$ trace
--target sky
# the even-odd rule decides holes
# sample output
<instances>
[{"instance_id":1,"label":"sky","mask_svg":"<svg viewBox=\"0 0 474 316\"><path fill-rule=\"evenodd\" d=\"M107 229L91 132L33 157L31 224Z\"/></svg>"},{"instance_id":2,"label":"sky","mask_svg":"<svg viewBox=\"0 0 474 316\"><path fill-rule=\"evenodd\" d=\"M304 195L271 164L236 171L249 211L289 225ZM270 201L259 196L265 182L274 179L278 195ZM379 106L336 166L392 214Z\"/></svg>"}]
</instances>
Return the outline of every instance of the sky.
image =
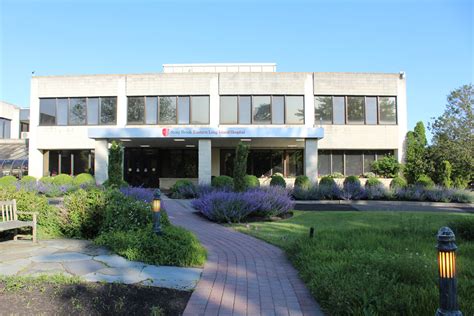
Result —
<instances>
[{"instance_id":1,"label":"sky","mask_svg":"<svg viewBox=\"0 0 474 316\"><path fill-rule=\"evenodd\" d=\"M408 126L410 130L420 120L427 124L431 118L441 115L446 105L446 96L453 90L465 84L474 83L473 40L474 0L426 0L292 1L221 1L81 0L0 0L0 99L24 107L29 107L30 79L33 71L38 75L140 73L161 72L164 63L275 62L279 72L407 72Z\"/></svg>"}]
</instances>

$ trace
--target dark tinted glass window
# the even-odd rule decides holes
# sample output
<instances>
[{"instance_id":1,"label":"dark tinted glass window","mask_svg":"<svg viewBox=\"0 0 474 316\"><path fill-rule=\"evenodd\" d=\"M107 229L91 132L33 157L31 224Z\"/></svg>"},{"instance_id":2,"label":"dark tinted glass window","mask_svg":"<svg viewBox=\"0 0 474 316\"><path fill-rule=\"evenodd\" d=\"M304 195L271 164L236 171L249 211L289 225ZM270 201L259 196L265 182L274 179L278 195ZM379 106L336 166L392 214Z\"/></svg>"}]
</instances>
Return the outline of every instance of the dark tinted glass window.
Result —
<instances>
[{"instance_id":1,"label":"dark tinted glass window","mask_svg":"<svg viewBox=\"0 0 474 316\"><path fill-rule=\"evenodd\" d=\"M117 98L115 97L101 97L100 100L100 124L109 125L111 125L116 124L117 108Z\"/></svg>"},{"instance_id":2,"label":"dark tinted glass window","mask_svg":"<svg viewBox=\"0 0 474 316\"><path fill-rule=\"evenodd\" d=\"M65 98L61 98L57 99L57 125L68 125L68 121L69 103L69 99Z\"/></svg>"},{"instance_id":3,"label":"dark tinted glass window","mask_svg":"<svg viewBox=\"0 0 474 316\"><path fill-rule=\"evenodd\" d=\"M333 97L333 123L336 124L345 124L345 98L343 97Z\"/></svg>"},{"instance_id":4,"label":"dark tinted glass window","mask_svg":"<svg viewBox=\"0 0 474 316\"><path fill-rule=\"evenodd\" d=\"M190 122L190 98L188 97L178 97L178 124L189 124Z\"/></svg>"},{"instance_id":5,"label":"dark tinted glass window","mask_svg":"<svg viewBox=\"0 0 474 316\"><path fill-rule=\"evenodd\" d=\"M191 123L194 124L209 124L209 107L210 103L209 98L208 96L192 96L191 99Z\"/></svg>"},{"instance_id":6,"label":"dark tinted glass window","mask_svg":"<svg viewBox=\"0 0 474 316\"><path fill-rule=\"evenodd\" d=\"M272 174L279 173L283 174L284 170L283 169L283 158L284 152L280 150L275 150L271 152L272 160Z\"/></svg>"},{"instance_id":7,"label":"dark tinted glass window","mask_svg":"<svg viewBox=\"0 0 474 316\"><path fill-rule=\"evenodd\" d=\"M40 125L55 125L56 123L56 99L40 99Z\"/></svg>"},{"instance_id":8,"label":"dark tinted glass window","mask_svg":"<svg viewBox=\"0 0 474 316\"><path fill-rule=\"evenodd\" d=\"M98 125L99 123L99 98L88 98L87 101L87 124L90 125Z\"/></svg>"},{"instance_id":9,"label":"dark tinted glass window","mask_svg":"<svg viewBox=\"0 0 474 316\"><path fill-rule=\"evenodd\" d=\"M61 169L61 173L67 174L71 174L71 151L61 151L60 154Z\"/></svg>"},{"instance_id":10,"label":"dark tinted glass window","mask_svg":"<svg viewBox=\"0 0 474 316\"><path fill-rule=\"evenodd\" d=\"M364 124L364 97L348 97L347 100L347 122L351 124Z\"/></svg>"},{"instance_id":11,"label":"dark tinted glass window","mask_svg":"<svg viewBox=\"0 0 474 316\"><path fill-rule=\"evenodd\" d=\"M240 96L239 99L239 123L242 124L250 124L251 122L251 97L249 96Z\"/></svg>"},{"instance_id":12,"label":"dark tinted glass window","mask_svg":"<svg viewBox=\"0 0 474 316\"><path fill-rule=\"evenodd\" d=\"M332 173L334 173L336 172L344 174L344 156L342 151L334 151L332 154Z\"/></svg>"},{"instance_id":13,"label":"dark tinted glass window","mask_svg":"<svg viewBox=\"0 0 474 316\"><path fill-rule=\"evenodd\" d=\"M267 124L271 123L271 115L270 106L271 108L270 101L270 96L255 96L252 98L253 118L253 123L258 124Z\"/></svg>"},{"instance_id":14,"label":"dark tinted glass window","mask_svg":"<svg viewBox=\"0 0 474 316\"><path fill-rule=\"evenodd\" d=\"M159 123L164 124L176 124L176 97L159 97Z\"/></svg>"},{"instance_id":15,"label":"dark tinted glass window","mask_svg":"<svg viewBox=\"0 0 474 316\"><path fill-rule=\"evenodd\" d=\"M220 101L220 123L223 124L236 124L238 123L237 118L237 96L221 96Z\"/></svg>"},{"instance_id":16,"label":"dark tinted glass window","mask_svg":"<svg viewBox=\"0 0 474 316\"><path fill-rule=\"evenodd\" d=\"M365 111L366 117L366 124L371 125L377 124L377 98L375 97L366 97Z\"/></svg>"},{"instance_id":17,"label":"dark tinted glass window","mask_svg":"<svg viewBox=\"0 0 474 316\"><path fill-rule=\"evenodd\" d=\"M289 124L303 124L304 122L304 100L303 96L287 96L285 97L286 109L286 123Z\"/></svg>"},{"instance_id":18,"label":"dark tinted glass window","mask_svg":"<svg viewBox=\"0 0 474 316\"><path fill-rule=\"evenodd\" d=\"M331 174L331 157L330 152L326 151L319 151L318 162L318 171L320 176L328 175Z\"/></svg>"},{"instance_id":19,"label":"dark tinted glass window","mask_svg":"<svg viewBox=\"0 0 474 316\"><path fill-rule=\"evenodd\" d=\"M298 175L303 175L303 150L297 150L293 151L288 151L288 157L287 175L285 176L291 177L300 176Z\"/></svg>"},{"instance_id":20,"label":"dark tinted glass window","mask_svg":"<svg viewBox=\"0 0 474 316\"><path fill-rule=\"evenodd\" d=\"M333 100L331 96L318 96L316 97L315 98L315 124L332 124L333 108Z\"/></svg>"},{"instance_id":21,"label":"dark tinted glass window","mask_svg":"<svg viewBox=\"0 0 474 316\"><path fill-rule=\"evenodd\" d=\"M356 151L346 151L346 174L344 175L355 175L357 176L362 174L363 173L362 152Z\"/></svg>"},{"instance_id":22,"label":"dark tinted glass window","mask_svg":"<svg viewBox=\"0 0 474 316\"><path fill-rule=\"evenodd\" d=\"M364 173L367 172L372 172L372 164L375 160L375 153L373 152L365 152L364 155Z\"/></svg>"},{"instance_id":23,"label":"dark tinted glass window","mask_svg":"<svg viewBox=\"0 0 474 316\"><path fill-rule=\"evenodd\" d=\"M253 172L254 175L258 177L266 176L270 176L271 174L271 151L267 150L269 151L255 151L251 152Z\"/></svg>"},{"instance_id":24,"label":"dark tinted glass window","mask_svg":"<svg viewBox=\"0 0 474 316\"><path fill-rule=\"evenodd\" d=\"M272 113L271 115L272 119L272 123L275 124L284 124L285 115L284 110L285 112L285 100L283 96L273 96L272 99L272 107L271 105Z\"/></svg>"},{"instance_id":25,"label":"dark tinted glass window","mask_svg":"<svg viewBox=\"0 0 474 316\"><path fill-rule=\"evenodd\" d=\"M89 157L90 151L86 150L82 150L80 151L75 151L73 152L74 162L74 166L73 175L77 175L81 173L88 173L89 171Z\"/></svg>"},{"instance_id":26,"label":"dark tinted glass window","mask_svg":"<svg viewBox=\"0 0 474 316\"><path fill-rule=\"evenodd\" d=\"M380 124L396 124L396 98L394 97L379 97L379 106Z\"/></svg>"},{"instance_id":27,"label":"dark tinted glass window","mask_svg":"<svg viewBox=\"0 0 474 316\"><path fill-rule=\"evenodd\" d=\"M86 98L70 98L69 111L69 124L74 125L85 125L86 123Z\"/></svg>"},{"instance_id":28,"label":"dark tinted glass window","mask_svg":"<svg viewBox=\"0 0 474 316\"><path fill-rule=\"evenodd\" d=\"M128 124L144 124L145 106L144 101L144 97L130 97L129 96L128 101L127 120Z\"/></svg>"}]
</instances>

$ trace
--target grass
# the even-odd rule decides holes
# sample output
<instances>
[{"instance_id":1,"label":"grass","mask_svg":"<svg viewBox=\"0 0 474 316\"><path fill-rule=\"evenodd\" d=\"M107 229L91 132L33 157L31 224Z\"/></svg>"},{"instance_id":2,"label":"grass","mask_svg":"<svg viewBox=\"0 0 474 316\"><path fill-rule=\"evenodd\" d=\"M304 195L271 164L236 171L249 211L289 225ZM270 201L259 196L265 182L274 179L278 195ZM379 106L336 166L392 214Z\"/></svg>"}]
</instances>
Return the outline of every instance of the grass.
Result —
<instances>
[{"instance_id":1,"label":"grass","mask_svg":"<svg viewBox=\"0 0 474 316\"><path fill-rule=\"evenodd\" d=\"M437 270L436 251L436 233L439 228L454 220L473 217L469 214L394 212L306 212L296 211L293 218L276 222L252 223L248 225L234 225L235 229L262 239L283 248L316 299L329 315L433 315L438 305ZM474 315L474 242L457 238L458 295L461 311L466 315ZM309 227L315 227L315 238L309 239Z\"/></svg>"}]
</instances>

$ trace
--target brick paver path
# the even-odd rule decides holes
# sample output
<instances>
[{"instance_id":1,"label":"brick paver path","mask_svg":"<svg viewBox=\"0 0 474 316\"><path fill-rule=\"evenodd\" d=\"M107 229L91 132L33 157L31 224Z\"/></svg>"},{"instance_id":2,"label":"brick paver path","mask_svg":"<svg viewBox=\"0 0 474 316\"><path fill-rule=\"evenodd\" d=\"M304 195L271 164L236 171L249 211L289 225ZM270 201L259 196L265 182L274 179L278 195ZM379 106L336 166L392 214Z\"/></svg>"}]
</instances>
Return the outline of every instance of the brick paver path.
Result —
<instances>
[{"instance_id":1,"label":"brick paver path","mask_svg":"<svg viewBox=\"0 0 474 316\"><path fill-rule=\"evenodd\" d=\"M165 197L164 204L172 222L194 232L208 252L208 259L199 282L189 301L184 316L206 315L246 315L250 316L267 315L323 315L319 307L299 277L295 269L291 266L282 250L255 238L235 231L229 228L211 222L195 214L195 210L190 207L190 202L185 200L171 200Z\"/></svg>"}]
</instances>

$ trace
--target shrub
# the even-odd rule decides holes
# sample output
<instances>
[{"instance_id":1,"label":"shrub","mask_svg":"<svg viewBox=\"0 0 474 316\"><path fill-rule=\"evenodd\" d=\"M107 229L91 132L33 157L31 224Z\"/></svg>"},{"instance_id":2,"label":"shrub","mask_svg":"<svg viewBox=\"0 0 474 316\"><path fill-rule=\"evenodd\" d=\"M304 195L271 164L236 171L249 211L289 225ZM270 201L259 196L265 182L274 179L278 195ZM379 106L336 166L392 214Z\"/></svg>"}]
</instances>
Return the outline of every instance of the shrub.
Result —
<instances>
[{"instance_id":1,"label":"shrub","mask_svg":"<svg viewBox=\"0 0 474 316\"><path fill-rule=\"evenodd\" d=\"M45 176L39 179L40 184L41 183L46 184L52 184L54 180L54 177L49 176Z\"/></svg>"},{"instance_id":2,"label":"shrub","mask_svg":"<svg viewBox=\"0 0 474 316\"><path fill-rule=\"evenodd\" d=\"M66 174L59 174L53 178L53 182L51 182L55 185L61 186L64 185L73 185L73 179L70 175Z\"/></svg>"},{"instance_id":3,"label":"shrub","mask_svg":"<svg viewBox=\"0 0 474 316\"><path fill-rule=\"evenodd\" d=\"M283 177L279 175L274 175L271 177L270 186L279 186L285 188L286 188L286 183Z\"/></svg>"},{"instance_id":4,"label":"shrub","mask_svg":"<svg viewBox=\"0 0 474 316\"><path fill-rule=\"evenodd\" d=\"M393 178L390 183L390 187L391 189L404 188L407 186L407 182L402 177L398 176L397 176Z\"/></svg>"},{"instance_id":5,"label":"shrub","mask_svg":"<svg viewBox=\"0 0 474 316\"><path fill-rule=\"evenodd\" d=\"M35 177L27 175L25 176L23 176L20 181L21 184L36 184L37 181Z\"/></svg>"},{"instance_id":6,"label":"shrub","mask_svg":"<svg viewBox=\"0 0 474 316\"><path fill-rule=\"evenodd\" d=\"M337 178L344 178L344 175L342 173L338 172L336 172L332 173L333 174L326 176L334 179Z\"/></svg>"},{"instance_id":7,"label":"shrub","mask_svg":"<svg viewBox=\"0 0 474 316\"><path fill-rule=\"evenodd\" d=\"M293 188L292 195L293 196L295 200L317 200L321 199L320 191L318 185L316 184L312 184L306 189L296 186Z\"/></svg>"},{"instance_id":8,"label":"shrub","mask_svg":"<svg viewBox=\"0 0 474 316\"><path fill-rule=\"evenodd\" d=\"M367 182L366 184L365 191L365 195L368 200L377 200L386 199L390 198L390 197L389 193L381 183L378 185L367 185ZM369 180L371 179L370 177Z\"/></svg>"},{"instance_id":9,"label":"shrub","mask_svg":"<svg viewBox=\"0 0 474 316\"><path fill-rule=\"evenodd\" d=\"M80 189L67 195L64 200L64 206L66 211L62 218L61 229L65 236L73 238L85 238L87 239L96 237L98 234L104 218L104 210L106 202L106 195L104 191L97 189L88 190Z\"/></svg>"},{"instance_id":10,"label":"shrub","mask_svg":"<svg viewBox=\"0 0 474 316\"><path fill-rule=\"evenodd\" d=\"M392 178L398 175L399 172L401 168L400 164L393 155L388 155L372 163L372 170L378 175L387 178Z\"/></svg>"},{"instance_id":11,"label":"shrub","mask_svg":"<svg viewBox=\"0 0 474 316\"><path fill-rule=\"evenodd\" d=\"M365 187L372 187L383 186L382 182L378 179L374 177L370 177L372 178L368 178L365 184Z\"/></svg>"},{"instance_id":12,"label":"shrub","mask_svg":"<svg viewBox=\"0 0 474 316\"><path fill-rule=\"evenodd\" d=\"M177 180L175 184L170 188L171 192L171 197L174 198L178 199L185 198L195 198L197 195L196 187L194 185L190 180L186 179L179 179L181 180Z\"/></svg>"},{"instance_id":13,"label":"shrub","mask_svg":"<svg viewBox=\"0 0 474 316\"><path fill-rule=\"evenodd\" d=\"M447 226L451 228L455 234L457 238L461 238L466 241L474 241L474 217L472 216L465 216L461 219L460 219L450 222Z\"/></svg>"},{"instance_id":14,"label":"shrub","mask_svg":"<svg viewBox=\"0 0 474 316\"><path fill-rule=\"evenodd\" d=\"M116 189L111 189L107 194L107 204L105 210L104 220L100 231L110 231L131 230L145 227L152 222L152 216L151 205L149 204L124 195Z\"/></svg>"},{"instance_id":15,"label":"shrub","mask_svg":"<svg viewBox=\"0 0 474 316\"><path fill-rule=\"evenodd\" d=\"M128 197L134 198L136 200L141 201L146 203L150 203L153 201L154 195L155 190L150 188L136 187L124 187L120 189L121 193Z\"/></svg>"},{"instance_id":16,"label":"shrub","mask_svg":"<svg viewBox=\"0 0 474 316\"><path fill-rule=\"evenodd\" d=\"M143 228L133 230L121 231L114 231L102 233L95 241L96 244L108 247L113 251L129 260L135 261L139 261L155 265L180 266L201 266L205 263L206 255L206 251L200 244L195 235L183 228L166 225L162 225L162 235L158 236L152 231L151 223Z\"/></svg>"},{"instance_id":17,"label":"shrub","mask_svg":"<svg viewBox=\"0 0 474 316\"><path fill-rule=\"evenodd\" d=\"M309 189L311 185L311 181L310 180L307 176L303 175L299 175L301 176L297 176L294 183L294 187L297 187L303 189Z\"/></svg>"},{"instance_id":18,"label":"shrub","mask_svg":"<svg viewBox=\"0 0 474 316\"><path fill-rule=\"evenodd\" d=\"M464 189L468 186L469 182L470 181L461 177L455 177L453 182L453 186L456 188L460 189Z\"/></svg>"},{"instance_id":19,"label":"shrub","mask_svg":"<svg viewBox=\"0 0 474 316\"><path fill-rule=\"evenodd\" d=\"M361 184L359 178L356 176L353 175L351 176L346 177L343 183L344 188L345 187L349 185L359 186L360 188Z\"/></svg>"},{"instance_id":20,"label":"shrub","mask_svg":"<svg viewBox=\"0 0 474 316\"><path fill-rule=\"evenodd\" d=\"M325 176L321 178L319 182L319 186L336 186L336 183L333 177L331 176Z\"/></svg>"},{"instance_id":21,"label":"shrub","mask_svg":"<svg viewBox=\"0 0 474 316\"><path fill-rule=\"evenodd\" d=\"M424 187L425 188L430 188L435 186L433 185L435 185L433 181L429 176L425 175L421 175L417 180L415 183L416 186Z\"/></svg>"},{"instance_id":22,"label":"shrub","mask_svg":"<svg viewBox=\"0 0 474 316\"><path fill-rule=\"evenodd\" d=\"M249 149L249 145L239 142L236 149L236 153L234 163L233 177L234 179L234 190L238 192L242 192L246 189L244 177L245 177L247 168L247 161Z\"/></svg>"},{"instance_id":23,"label":"shrub","mask_svg":"<svg viewBox=\"0 0 474 316\"><path fill-rule=\"evenodd\" d=\"M106 185L110 187L115 188L123 186L124 182L123 178L123 174L122 157L123 149L122 145L115 141L112 141L111 148L110 146L109 153L108 175L108 179Z\"/></svg>"},{"instance_id":24,"label":"shrub","mask_svg":"<svg viewBox=\"0 0 474 316\"><path fill-rule=\"evenodd\" d=\"M260 187L260 183L257 177L253 175L246 175L244 178L245 186L246 190L253 188L257 188Z\"/></svg>"},{"instance_id":25,"label":"shrub","mask_svg":"<svg viewBox=\"0 0 474 316\"><path fill-rule=\"evenodd\" d=\"M438 183L447 188L450 188L452 185L451 175L452 171L452 167L449 161L445 160L441 163L441 165L440 170L438 178L439 178L439 182Z\"/></svg>"},{"instance_id":26,"label":"shrub","mask_svg":"<svg viewBox=\"0 0 474 316\"><path fill-rule=\"evenodd\" d=\"M289 193L286 189L279 186L272 186L264 188L252 190L243 193L243 199L247 201L249 205L249 208L253 210L252 215L267 218L274 216L278 216L286 213L294 207L294 204Z\"/></svg>"},{"instance_id":27,"label":"shrub","mask_svg":"<svg viewBox=\"0 0 474 316\"><path fill-rule=\"evenodd\" d=\"M224 175L222 175L220 176L214 177L211 182L211 185L216 188L233 188L234 184L234 182L232 178L228 176Z\"/></svg>"},{"instance_id":28,"label":"shrub","mask_svg":"<svg viewBox=\"0 0 474 316\"><path fill-rule=\"evenodd\" d=\"M73 184L77 186L91 185L95 185L95 177L88 173L82 173L78 175L73 179Z\"/></svg>"},{"instance_id":29,"label":"shrub","mask_svg":"<svg viewBox=\"0 0 474 316\"><path fill-rule=\"evenodd\" d=\"M358 200L363 199L366 197L365 192L359 181L359 182L354 181L356 180L350 180L348 181L344 181L343 189L339 197L345 200ZM349 178L351 177L347 177L346 180ZM356 179L358 180L357 176Z\"/></svg>"},{"instance_id":30,"label":"shrub","mask_svg":"<svg viewBox=\"0 0 474 316\"><path fill-rule=\"evenodd\" d=\"M376 177L375 173L371 172L365 172L364 174L363 172L363 177L366 178L371 178Z\"/></svg>"},{"instance_id":31,"label":"shrub","mask_svg":"<svg viewBox=\"0 0 474 316\"><path fill-rule=\"evenodd\" d=\"M9 175L8 176L4 176L0 178L0 187L3 186L14 186L17 181L17 178L13 176Z\"/></svg>"}]
</instances>

